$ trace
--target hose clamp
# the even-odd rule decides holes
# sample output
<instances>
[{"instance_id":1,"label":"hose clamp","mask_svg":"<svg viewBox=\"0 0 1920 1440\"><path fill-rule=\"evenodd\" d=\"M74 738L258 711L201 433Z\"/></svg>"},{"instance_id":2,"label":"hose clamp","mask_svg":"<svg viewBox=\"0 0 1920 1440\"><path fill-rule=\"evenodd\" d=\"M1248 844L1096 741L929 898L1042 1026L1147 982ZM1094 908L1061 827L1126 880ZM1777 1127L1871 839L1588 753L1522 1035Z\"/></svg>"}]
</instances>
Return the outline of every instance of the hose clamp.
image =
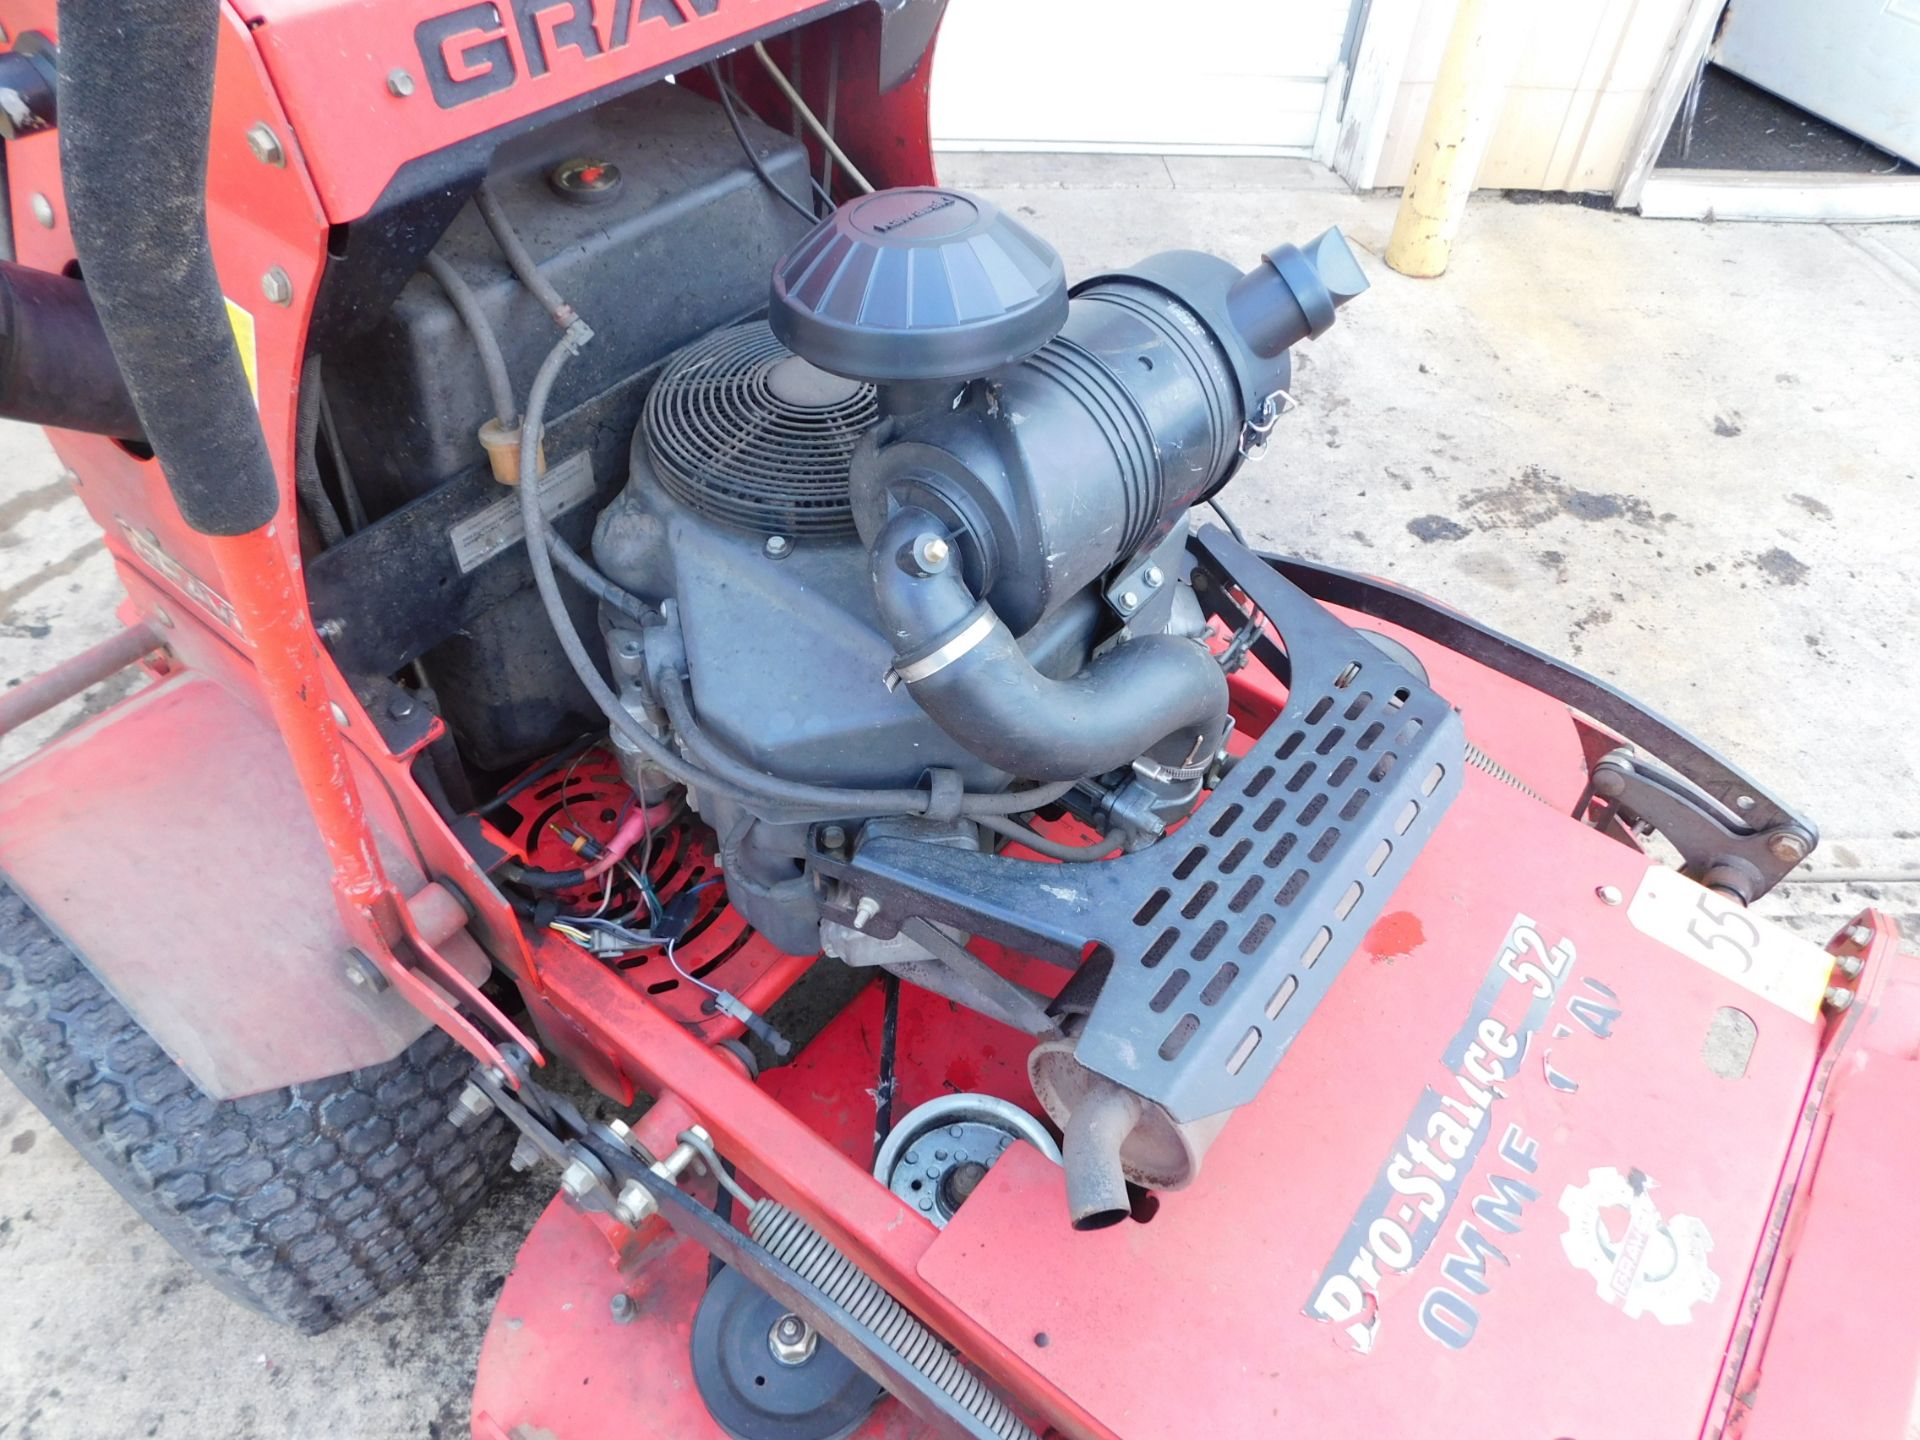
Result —
<instances>
[{"instance_id":1,"label":"hose clamp","mask_svg":"<svg viewBox=\"0 0 1920 1440\"><path fill-rule=\"evenodd\" d=\"M883 678L888 690L893 692L902 681L911 684L926 679L968 654L991 634L998 622L993 612L983 605L958 633L926 655L905 665L890 666Z\"/></svg>"},{"instance_id":2,"label":"hose clamp","mask_svg":"<svg viewBox=\"0 0 1920 1440\"><path fill-rule=\"evenodd\" d=\"M1247 420L1240 435L1238 453L1244 461L1257 461L1265 455L1269 436L1280 416L1295 408L1298 402L1284 389L1276 389L1263 400L1256 414Z\"/></svg>"}]
</instances>

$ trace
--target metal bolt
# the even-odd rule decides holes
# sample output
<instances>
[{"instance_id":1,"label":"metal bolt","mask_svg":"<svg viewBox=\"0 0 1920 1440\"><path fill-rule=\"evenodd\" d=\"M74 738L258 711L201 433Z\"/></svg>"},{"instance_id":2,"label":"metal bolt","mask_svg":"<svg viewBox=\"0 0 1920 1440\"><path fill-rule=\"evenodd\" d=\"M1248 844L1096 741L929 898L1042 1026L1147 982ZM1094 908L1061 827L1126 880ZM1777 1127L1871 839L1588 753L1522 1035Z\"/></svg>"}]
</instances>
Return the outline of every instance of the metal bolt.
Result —
<instances>
[{"instance_id":1,"label":"metal bolt","mask_svg":"<svg viewBox=\"0 0 1920 1440\"><path fill-rule=\"evenodd\" d=\"M819 836L821 845L827 850L837 852L843 850L847 843L847 835L844 827L837 824L830 824L822 827Z\"/></svg>"},{"instance_id":2,"label":"metal bolt","mask_svg":"<svg viewBox=\"0 0 1920 1440\"><path fill-rule=\"evenodd\" d=\"M631 1228L637 1228L657 1212L657 1202L651 1193L637 1181L628 1181L621 1187L616 1198L615 1211L616 1218Z\"/></svg>"},{"instance_id":3,"label":"metal bolt","mask_svg":"<svg viewBox=\"0 0 1920 1440\"><path fill-rule=\"evenodd\" d=\"M1795 865L1805 859L1811 850L1806 838L1798 832L1790 830L1780 830L1770 836L1767 843L1768 852L1776 859Z\"/></svg>"},{"instance_id":4,"label":"metal bolt","mask_svg":"<svg viewBox=\"0 0 1920 1440\"><path fill-rule=\"evenodd\" d=\"M54 212L50 202L44 194L36 192L30 196L30 210L37 223L43 228L52 229L55 222Z\"/></svg>"},{"instance_id":5,"label":"metal bolt","mask_svg":"<svg viewBox=\"0 0 1920 1440\"><path fill-rule=\"evenodd\" d=\"M571 1200L579 1201L599 1185L598 1177L590 1166L583 1160L576 1158L569 1162L561 1175L560 1188Z\"/></svg>"},{"instance_id":6,"label":"metal bolt","mask_svg":"<svg viewBox=\"0 0 1920 1440\"><path fill-rule=\"evenodd\" d=\"M1864 959L1857 955L1842 955L1835 958L1835 968L1848 978L1858 977L1864 969Z\"/></svg>"},{"instance_id":7,"label":"metal bolt","mask_svg":"<svg viewBox=\"0 0 1920 1440\"><path fill-rule=\"evenodd\" d=\"M862 896L857 904L853 916L853 929L864 930L870 921L878 915L881 909L880 902L872 896Z\"/></svg>"},{"instance_id":8,"label":"metal bolt","mask_svg":"<svg viewBox=\"0 0 1920 1440\"><path fill-rule=\"evenodd\" d=\"M247 143L255 158L265 164L284 169L287 163L284 149L276 133L263 122L256 122L246 133Z\"/></svg>"},{"instance_id":9,"label":"metal bolt","mask_svg":"<svg viewBox=\"0 0 1920 1440\"><path fill-rule=\"evenodd\" d=\"M610 1299L610 1316L616 1324L625 1325L631 1322L637 1315L637 1307L632 1297L625 1292L616 1292Z\"/></svg>"},{"instance_id":10,"label":"metal bolt","mask_svg":"<svg viewBox=\"0 0 1920 1440\"><path fill-rule=\"evenodd\" d=\"M387 706L387 715L394 720L404 720L415 711L415 701L411 696L403 692L392 696Z\"/></svg>"},{"instance_id":11,"label":"metal bolt","mask_svg":"<svg viewBox=\"0 0 1920 1440\"><path fill-rule=\"evenodd\" d=\"M463 1129L473 1122L482 1118L495 1107L492 1099L476 1084L469 1082L458 1097L448 1116L449 1121L456 1129Z\"/></svg>"},{"instance_id":12,"label":"metal bolt","mask_svg":"<svg viewBox=\"0 0 1920 1440\"><path fill-rule=\"evenodd\" d=\"M389 988L391 982L370 957L358 949L351 949L348 953L344 968L346 977L349 983L368 993L380 993Z\"/></svg>"},{"instance_id":13,"label":"metal bolt","mask_svg":"<svg viewBox=\"0 0 1920 1440\"><path fill-rule=\"evenodd\" d=\"M293 287L289 276L283 268L276 265L267 270L261 277L261 287L263 295L270 303L281 306L291 306L293 299Z\"/></svg>"},{"instance_id":14,"label":"metal bolt","mask_svg":"<svg viewBox=\"0 0 1920 1440\"><path fill-rule=\"evenodd\" d=\"M338 640L342 635L346 627L344 620L337 618L328 618L319 622L316 627L316 632L323 640L330 643Z\"/></svg>"},{"instance_id":15,"label":"metal bolt","mask_svg":"<svg viewBox=\"0 0 1920 1440\"><path fill-rule=\"evenodd\" d=\"M794 1366L803 1364L813 1356L817 1345L817 1334L799 1315L789 1313L781 1316L774 1324L769 1334L769 1349L774 1359L783 1365Z\"/></svg>"},{"instance_id":16,"label":"metal bolt","mask_svg":"<svg viewBox=\"0 0 1920 1440\"><path fill-rule=\"evenodd\" d=\"M1735 803L1737 808L1743 812L1751 811L1757 802L1754 796L1744 794L1737 797Z\"/></svg>"},{"instance_id":17,"label":"metal bolt","mask_svg":"<svg viewBox=\"0 0 1920 1440\"><path fill-rule=\"evenodd\" d=\"M415 92L416 83L410 72L403 68L396 68L390 71L386 79L386 86L389 92L397 98L407 98Z\"/></svg>"},{"instance_id":18,"label":"metal bolt","mask_svg":"<svg viewBox=\"0 0 1920 1440\"><path fill-rule=\"evenodd\" d=\"M792 539L783 535L771 535L764 541L763 550L768 559L783 559L792 552Z\"/></svg>"},{"instance_id":19,"label":"metal bolt","mask_svg":"<svg viewBox=\"0 0 1920 1440\"><path fill-rule=\"evenodd\" d=\"M618 658L629 661L636 661L644 657L644 643L637 637L628 635L622 637L616 642L615 651Z\"/></svg>"},{"instance_id":20,"label":"metal bolt","mask_svg":"<svg viewBox=\"0 0 1920 1440\"><path fill-rule=\"evenodd\" d=\"M1595 893L1602 902L1610 906L1617 906L1622 903L1623 895L1620 889L1609 884L1597 887Z\"/></svg>"},{"instance_id":21,"label":"metal bolt","mask_svg":"<svg viewBox=\"0 0 1920 1440\"><path fill-rule=\"evenodd\" d=\"M542 1153L537 1145L526 1136L520 1136L510 1158L510 1167L516 1173L523 1173L539 1162Z\"/></svg>"},{"instance_id":22,"label":"metal bolt","mask_svg":"<svg viewBox=\"0 0 1920 1440\"><path fill-rule=\"evenodd\" d=\"M1825 1006L1836 1011L1843 1011L1850 1007L1855 997L1855 992L1844 987L1834 986L1827 989L1825 993Z\"/></svg>"},{"instance_id":23,"label":"metal bolt","mask_svg":"<svg viewBox=\"0 0 1920 1440\"><path fill-rule=\"evenodd\" d=\"M1144 582L1151 589L1158 589L1164 581L1164 573L1158 565L1152 565L1147 568L1143 575Z\"/></svg>"},{"instance_id":24,"label":"metal bolt","mask_svg":"<svg viewBox=\"0 0 1920 1440\"><path fill-rule=\"evenodd\" d=\"M1139 607L1140 601L1139 595L1132 591L1128 591L1119 596L1119 608L1124 612L1131 612Z\"/></svg>"},{"instance_id":25,"label":"metal bolt","mask_svg":"<svg viewBox=\"0 0 1920 1440\"><path fill-rule=\"evenodd\" d=\"M345 729L350 727L350 717L341 705L336 702L329 702L329 708L332 718L340 728Z\"/></svg>"},{"instance_id":26,"label":"metal bolt","mask_svg":"<svg viewBox=\"0 0 1920 1440\"><path fill-rule=\"evenodd\" d=\"M926 532L915 539L913 552L916 563L923 571L933 573L944 569L949 559L951 551L949 543L943 536Z\"/></svg>"},{"instance_id":27,"label":"metal bolt","mask_svg":"<svg viewBox=\"0 0 1920 1440\"><path fill-rule=\"evenodd\" d=\"M1873 939L1874 933L1871 927L1865 924L1853 924L1848 927L1845 933L1846 940L1862 949L1869 948Z\"/></svg>"}]
</instances>

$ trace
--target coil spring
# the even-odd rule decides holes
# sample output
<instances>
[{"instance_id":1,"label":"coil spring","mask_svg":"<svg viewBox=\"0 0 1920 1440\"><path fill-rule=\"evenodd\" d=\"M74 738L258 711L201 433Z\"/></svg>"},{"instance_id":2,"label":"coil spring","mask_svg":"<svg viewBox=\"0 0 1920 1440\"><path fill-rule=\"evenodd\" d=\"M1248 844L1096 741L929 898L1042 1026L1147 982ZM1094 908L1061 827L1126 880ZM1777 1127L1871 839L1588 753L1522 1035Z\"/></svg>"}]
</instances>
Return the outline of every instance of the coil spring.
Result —
<instances>
[{"instance_id":1,"label":"coil spring","mask_svg":"<svg viewBox=\"0 0 1920 1440\"><path fill-rule=\"evenodd\" d=\"M932 1332L876 1282L797 1215L777 1203L762 1198L750 1210L749 1228L754 1240L856 1318L905 1361L1002 1440L1037 1440L1033 1431Z\"/></svg>"},{"instance_id":2,"label":"coil spring","mask_svg":"<svg viewBox=\"0 0 1920 1440\"><path fill-rule=\"evenodd\" d=\"M1547 802L1535 791L1510 771L1469 741L1465 746L1465 758L1468 764L1543 804Z\"/></svg>"}]
</instances>

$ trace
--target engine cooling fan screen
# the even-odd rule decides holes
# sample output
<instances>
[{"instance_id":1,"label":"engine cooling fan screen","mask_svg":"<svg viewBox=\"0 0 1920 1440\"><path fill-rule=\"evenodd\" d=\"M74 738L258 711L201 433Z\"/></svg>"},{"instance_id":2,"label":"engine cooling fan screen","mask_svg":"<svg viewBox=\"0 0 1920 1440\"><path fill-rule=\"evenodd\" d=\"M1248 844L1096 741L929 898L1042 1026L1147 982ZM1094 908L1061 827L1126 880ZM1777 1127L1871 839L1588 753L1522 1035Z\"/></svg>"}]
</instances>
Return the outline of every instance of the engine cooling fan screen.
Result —
<instances>
[{"instance_id":1,"label":"engine cooling fan screen","mask_svg":"<svg viewBox=\"0 0 1920 1440\"><path fill-rule=\"evenodd\" d=\"M764 533L803 537L836 537L854 533L847 483L855 443L878 419L874 387L821 371L781 346L764 322L752 322L719 331L692 345L674 359L651 390L644 413L648 451L662 486L676 499L709 518Z\"/></svg>"}]
</instances>

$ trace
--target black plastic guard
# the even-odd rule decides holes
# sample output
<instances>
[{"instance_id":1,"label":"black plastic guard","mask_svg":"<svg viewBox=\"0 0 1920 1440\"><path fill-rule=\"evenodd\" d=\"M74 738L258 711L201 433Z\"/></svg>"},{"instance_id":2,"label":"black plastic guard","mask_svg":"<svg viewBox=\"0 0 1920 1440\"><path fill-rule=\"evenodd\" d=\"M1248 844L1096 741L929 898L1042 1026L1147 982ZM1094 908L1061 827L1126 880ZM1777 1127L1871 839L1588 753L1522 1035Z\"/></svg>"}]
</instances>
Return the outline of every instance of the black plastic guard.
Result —
<instances>
[{"instance_id":1,"label":"black plastic guard","mask_svg":"<svg viewBox=\"0 0 1920 1440\"><path fill-rule=\"evenodd\" d=\"M909 914L950 921L1008 944L1074 964L1094 945L1111 953L1110 968L1077 1044L1079 1062L1161 1105L1178 1122L1196 1121L1253 1099L1345 965L1460 789L1464 764L1464 727L1448 702L1217 527L1207 527L1193 542L1202 566L1261 610L1286 648L1291 688L1285 708L1183 828L1145 851L1096 864L1049 865L888 839L863 846L848 870L854 888L881 900L886 934Z\"/></svg>"}]
</instances>

